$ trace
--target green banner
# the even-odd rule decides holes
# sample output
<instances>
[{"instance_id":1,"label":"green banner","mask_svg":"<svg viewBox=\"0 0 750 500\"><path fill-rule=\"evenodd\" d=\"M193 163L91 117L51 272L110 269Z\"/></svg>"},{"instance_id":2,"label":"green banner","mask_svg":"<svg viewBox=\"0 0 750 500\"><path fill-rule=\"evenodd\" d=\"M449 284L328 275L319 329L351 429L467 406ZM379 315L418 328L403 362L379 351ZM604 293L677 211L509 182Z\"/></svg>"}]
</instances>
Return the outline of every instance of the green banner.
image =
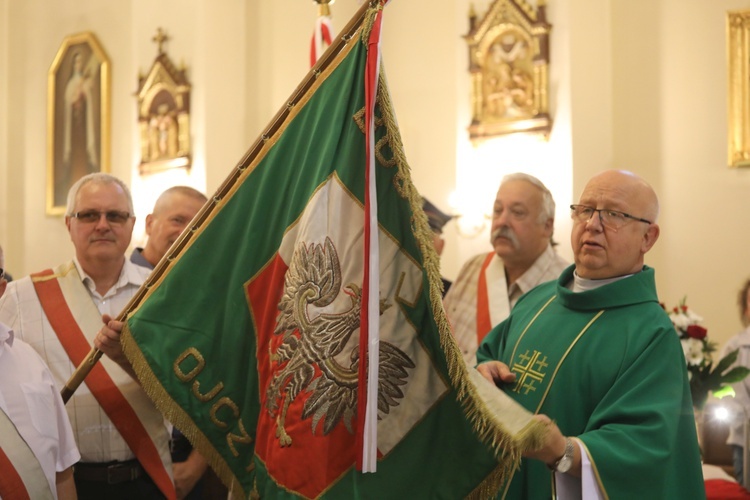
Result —
<instances>
[{"instance_id":1,"label":"green banner","mask_svg":"<svg viewBox=\"0 0 750 500\"><path fill-rule=\"evenodd\" d=\"M419 195L412 184L385 83L381 77L376 109L376 172L380 259L380 325L378 399L378 472L365 474L356 471L357 372L359 368L359 316L362 299L365 141L364 126L364 70L368 47L359 40L361 28L288 111L288 116L272 135L265 138L261 151L236 170L197 223L182 248L152 283L143 301L128 318L122 343L146 390L170 421L183 431L235 493L272 498L455 498L494 495L504 475L516 465L520 450L538 437L524 423L514 430L498 425L468 377L441 306L438 262Z\"/></svg>"}]
</instances>

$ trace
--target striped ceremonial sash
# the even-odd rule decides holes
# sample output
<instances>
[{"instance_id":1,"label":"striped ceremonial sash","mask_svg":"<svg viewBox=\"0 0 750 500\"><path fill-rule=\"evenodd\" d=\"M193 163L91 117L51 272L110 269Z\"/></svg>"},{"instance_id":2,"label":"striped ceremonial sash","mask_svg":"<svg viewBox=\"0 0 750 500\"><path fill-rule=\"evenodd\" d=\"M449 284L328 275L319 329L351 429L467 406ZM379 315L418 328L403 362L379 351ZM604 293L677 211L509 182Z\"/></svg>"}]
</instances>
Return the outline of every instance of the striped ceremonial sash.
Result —
<instances>
[{"instance_id":1,"label":"striped ceremonial sash","mask_svg":"<svg viewBox=\"0 0 750 500\"><path fill-rule=\"evenodd\" d=\"M119 389L106 369L102 360L94 366L84 382L156 485L168 499L177 498L171 477L167 471L165 463L137 411ZM75 266L71 265L67 268L57 268L57 274L50 269L32 275L31 278L43 309L52 327L74 366L80 366L92 348L69 307L61 285L68 286L83 286ZM83 328L99 330L102 325L100 321L97 325L90 321ZM88 297L88 291L83 296Z\"/></svg>"},{"instance_id":2,"label":"striped ceremonial sash","mask_svg":"<svg viewBox=\"0 0 750 500\"><path fill-rule=\"evenodd\" d=\"M479 345L492 328L509 316L510 309L506 278L503 264L499 257L492 251L486 257L479 272L477 287L477 345Z\"/></svg>"},{"instance_id":3,"label":"striped ceremonial sash","mask_svg":"<svg viewBox=\"0 0 750 500\"><path fill-rule=\"evenodd\" d=\"M479 345L484 337L492 328L489 310L489 302L487 286L487 280L485 274L487 268L494 257L494 253L489 253L485 259L480 269L478 279L477 302L477 318L476 322L477 328L477 345Z\"/></svg>"},{"instance_id":4,"label":"striped ceremonial sash","mask_svg":"<svg viewBox=\"0 0 750 500\"><path fill-rule=\"evenodd\" d=\"M0 498L7 500L54 499L49 483L37 458L18 432L15 426L5 412L0 409Z\"/></svg>"}]
</instances>

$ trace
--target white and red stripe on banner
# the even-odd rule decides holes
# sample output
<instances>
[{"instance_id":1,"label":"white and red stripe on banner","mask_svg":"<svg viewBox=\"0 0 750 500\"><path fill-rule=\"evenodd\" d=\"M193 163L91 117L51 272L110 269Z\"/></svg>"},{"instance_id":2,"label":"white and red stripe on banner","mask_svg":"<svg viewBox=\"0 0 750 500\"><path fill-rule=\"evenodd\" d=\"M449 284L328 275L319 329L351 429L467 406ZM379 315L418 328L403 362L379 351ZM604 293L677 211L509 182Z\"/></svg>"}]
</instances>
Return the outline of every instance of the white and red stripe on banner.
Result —
<instances>
[{"instance_id":1,"label":"white and red stripe on banner","mask_svg":"<svg viewBox=\"0 0 750 500\"><path fill-rule=\"evenodd\" d=\"M332 33L333 35L332 21L330 15L319 15L316 21L311 41L310 56L310 63L311 67L314 66L317 61L325 51L332 44Z\"/></svg>"},{"instance_id":2,"label":"white and red stripe on banner","mask_svg":"<svg viewBox=\"0 0 750 500\"><path fill-rule=\"evenodd\" d=\"M374 115L378 85L381 56L380 50L382 15L382 9L390 0L381 0L381 5L374 21L368 42L368 52L365 73L365 127L366 145L364 253L364 269L362 307L360 334L360 359L368 362L360 364L358 403L358 409L366 409L358 412L358 446L361 441L362 451L357 468L363 472L375 472L377 460L377 406L379 370L379 291L380 287L378 227L378 212L375 176L375 160Z\"/></svg>"}]
</instances>

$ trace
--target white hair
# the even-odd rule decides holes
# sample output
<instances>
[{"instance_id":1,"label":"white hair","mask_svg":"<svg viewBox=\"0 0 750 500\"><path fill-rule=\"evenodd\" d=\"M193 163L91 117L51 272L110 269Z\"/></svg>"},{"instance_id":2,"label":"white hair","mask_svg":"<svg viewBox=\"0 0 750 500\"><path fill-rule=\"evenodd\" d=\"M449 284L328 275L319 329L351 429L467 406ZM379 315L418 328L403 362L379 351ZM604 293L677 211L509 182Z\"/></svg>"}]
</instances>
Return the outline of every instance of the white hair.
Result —
<instances>
[{"instance_id":1,"label":"white hair","mask_svg":"<svg viewBox=\"0 0 750 500\"><path fill-rule=\"evenodd\" d=\"M129 214L132 216L134 215L134 207L131 193L127 185L120 179L108 173L97 172L86 175L73 184L68 192L66 212L66 216L72 216L77 196L81 188L85 185L91 182L98 184L115 184L121 187L126 196Z\"/></svg>"},{"instance_id":2,"label":"white hair","mask_svg":"<svg viewBox=\"0 0 750 500\"><path fill-rule=\"evenodd\" d=\"M537 178L528 174L520 172L505 175L502 179L500 186L501 186L507 182L520 180L525 181L539 188L542 194L542 204L538 222L543 223L550 219L554 220L555 214L555 203L551 193L545 185Z\"/></svg>"}]
</instances>

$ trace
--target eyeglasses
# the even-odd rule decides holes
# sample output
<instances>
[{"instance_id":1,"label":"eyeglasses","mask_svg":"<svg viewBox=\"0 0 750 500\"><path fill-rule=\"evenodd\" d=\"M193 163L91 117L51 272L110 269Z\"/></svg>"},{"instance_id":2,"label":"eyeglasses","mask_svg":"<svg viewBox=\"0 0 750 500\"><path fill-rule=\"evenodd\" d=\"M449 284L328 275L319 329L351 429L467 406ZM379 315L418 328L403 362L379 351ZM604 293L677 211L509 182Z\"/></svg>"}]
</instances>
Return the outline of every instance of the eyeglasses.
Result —
<instances>
[{"instance_id":1,"label":"eyeglasses","mask_svg":"<svg viewBox=\"0 0 750 500\"><path fill-rule=\"evenodd\" d=\"M81 223L95 223L99 221L102 215L104 215L109 223L116 224L124 224L131 216L128 212L114 211L110 211L102 212L94 210L88 210L86 211L80 211L73 214L70 216L78 219Z\"/></svg>"},{"instance_id":2,"label":"eyeglasses","mask_svg":"<svg viewBox=\"0 0 750 500\"><path fill-rule=\"evenodd\" d=\"M592 218L595 212L598 212L600 222L603 226L616 231L624 226L633 220L649 224L653 224L651 221L641 218L619 211L607 209L597 209L583 205L570 205L572 219L577 222L587 222Z\"/></svg>"}]
</instances>

